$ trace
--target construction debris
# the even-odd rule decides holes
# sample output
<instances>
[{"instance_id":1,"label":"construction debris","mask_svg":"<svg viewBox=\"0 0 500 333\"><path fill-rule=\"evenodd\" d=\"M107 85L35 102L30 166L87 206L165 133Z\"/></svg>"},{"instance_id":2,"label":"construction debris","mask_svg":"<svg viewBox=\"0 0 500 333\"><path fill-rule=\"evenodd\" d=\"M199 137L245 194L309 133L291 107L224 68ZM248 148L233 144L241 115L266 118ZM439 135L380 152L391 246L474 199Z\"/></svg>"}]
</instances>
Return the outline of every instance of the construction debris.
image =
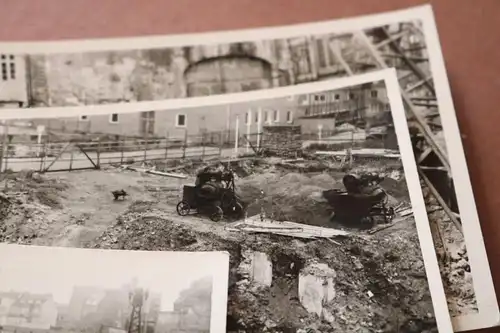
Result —
<instances>
[{"instance_id":1,"label":"construction debris","mask_svg":"<svg viewBox=\"0 0 500 333\"><path fill-rule=\"evenodd\" d=\"M328 228L310 226L303 224L286 221L275 221L267 219L264 221L260 221L260 216L256 215L246 219L242 222L237 222L226 226L232 230L236 230L259 233L268 233L299 238L313 239L322 238L329 238L337 236L346 236L349 234L345 231Z\"/></svg>"},{"instance_id":2,"label":"construction debris","mask_svg":"<svg viewBox=\"0 0 500 333\"><path fill-rule=\"evenodd\" d=\"M128 170L130 170L149 174L160 175L162 176L175 178L182 179L188 179L187 175L170 173L157 171L156 170L143 168L133 167L129 165L122 165L121 168Z\"/></svg>"},{"instance_id":3,"label":"construction debris","mask_svg":"<svg viewBox=\"0 0 500 333\"><path fill-rule=\"evenodd\" d=\"M432 320L432 303L426 280L414 276L424 271L415 224L410 213L387 232L370 232L344 228L331 221L331 208L321 197L322 191L342 187L342 177L345 173L337 170L335 165L321 161L324 171L309 171L318 165L318 159L306 158L286 162L303 166L301 174L281 165L282 158L261 158L230 163L237 178L236 188L240 196L249 201L248 218L232 223L222 221L214 222L197 215L179 216L175 210L182 185L194 183L197 167L190 164L152 168L124 167L115 169L45 175L40 180L40 184L74 184L56 193L61 206L59 211L38 202L36 207L25 205L27 211L34 210L29 215L13 213L21 211L16 201L17 196L25 198L28 185L6 194L11 207L1 220L9 228L2 232L2 239L8 242L43 245L69 246L127 250L228 251L231 255L228 312L228 332L296 332L313 328L317 332L369 330L375 332L402 331L402 324L410 320L417 322ZM398 210L408 208L400 203L409 201L404 179L394 178L384 184L395 196L390 198L392 206L399 205ZM169 168L185 169L187 179L175 177L142 177L149 170L166 173ZM124 189L134 200L115 202L110 195L111 189ZM382 161L379 166L371 162L369 167L376 167L390 175L400 166ZM359 171L366 171L367 166L359 165ZM399 322L392 320L397 315Z\"/></svg>"},{"instance_id":4,"label":"construction debris","mask_svg":"<svg viewBox=\"0 0 500 333\"><path fill-rule=\"evenodd\" d=\"M381 157L388 158L399 159L401 156L399 152L390 150L382 149L350 149L352 150L336 151L316 151L316 155L336 156L336 157L349 155L363 157Z\"/></svg>"}]
</instances>

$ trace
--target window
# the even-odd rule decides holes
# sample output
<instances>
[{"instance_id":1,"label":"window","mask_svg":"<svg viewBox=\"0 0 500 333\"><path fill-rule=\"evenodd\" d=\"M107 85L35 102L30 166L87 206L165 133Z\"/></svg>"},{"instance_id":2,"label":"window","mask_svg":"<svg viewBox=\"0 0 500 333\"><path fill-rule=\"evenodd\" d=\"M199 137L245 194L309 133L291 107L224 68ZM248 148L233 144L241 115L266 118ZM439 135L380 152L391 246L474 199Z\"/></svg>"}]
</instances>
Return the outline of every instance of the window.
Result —
<instances>
[{"instance_id":1,"label":"window","mask_svg":"<svg viewBox=\"0 0 500 333\"><path fill-rule=\"evenodd\" d=\"M110 117L109 122L112 123L118 123L119 121L119 115L116 113L114 113L110 115Z\"/></svg>"},{"instance_id":2,"label":"window","mask_svg":"<svg viewBox=\"0 0 500 333\"><path fill-rule=\"evenodd\" d=\"M88 121L88 116L86 115L80 115L79 120L82 121Z\"/></svg>"},{"instance_id":3,"label":"window","mask_svg":"<svg viewBox=\"0 0 500 333\"><path fill-rule=\"evenodd\" d=\"M371 96L372 98L376 98L378 95L378 91L376 90L372 90L371 92Z\"/></svg>"},{"instance_id":4,"label":"window","mask_svg":"<svg viewBox=\"0 0 500 333\"><path fill-rule=\"evenodd\" d=\"M7 81L10 76L10 79L15 79L16 77L16 70L15 65L14 58L13 54L8 57L4 54L2 54L1 57L1 77L3 81ZM9 58L10 62L7 62Z\"/></svg>"},{"instance_id":5,"label":"window","mask_svg":"<svg viewBox=\"0 0 500 333\"><path fill-rule=\"evenodd\" d=\"M10 64L10 78L14 80L16 77L16 71L15 64L16 63L12 62Z\"/></svg>"},{"instance_id":6,"label":"window","mask_svg":"<svg viewBox=\"0 0 500 333\"><path fill-rule=\"evenodd\" d=\"M326 100L325 95L320 95L320 101L325 101Z\"/></svg>"},{"instance_id":7,"label":"window","mask_svg":"<svg viewBox=\"0 0 500 333\"><path fill-rule=\"evenodd\" d=\"M290 123L293 121L292 115L292 111L287 111L286 116L286 120L289 124Z\"/></svg>"},{"instance_id":8,"label":"window","mask_svg":"<svg viewBox=\"0 0 500 333\"><path fill-rule=\"evenodd\" d=\"M335 100L339 100L340 99L340 95L339 94L335 94L334 97Z\"/></svg>"},{"instance_id":9,"label":"window","mask_svg":"<svg viewBox=\"0 0 500 333\"><path fill-rule=\"evenodd\" d=\"M6 62L2 62L1 66L2 76L2 80L4 81L8 80L7 65L7 63Z\"/></svg>"},{"instance_id":10,"label":"window","mask_svg":"<svg viewBox=\"0 0 500 333\"><path fill-rule=\"evenodd\" d=\"M269 112L267 111L265 111L264 116L265 114L264 118L266 123L269 123L270 121Z\"/></svg>"},{"instance_id":11,"label":"window","mask_svg":"<svg viewBox=\"0 0 500 333\"><path fill-rule=\"evenodd\" d=\"M274 110L273 113L273 120L274 122L278 122L279 120L279 110Z\"/></svg>"},{"instance_id":12,"label":"window","mask_svg":"<svg viewBox=\"0 0 500 333\"><path fill-rule=\"evenodd\" d=\"M182 114L178 114L176 117L176 126L179 127L185 127L186 125L186 115Z\"/></svg>"},{"instance_id":13,"label":"window","mask_svg":"<svg viewBox=\"0 0 500 333\"><path fill-rule=\"evenodd\" d=\"M319 101L319 96L318 95L314 95L314 101Z\"/></svg>"},{"instance_id":14,"label":"window","mask_svg":"<svg viewBox=\"0 0 500 333\"><path fill-rule=\"evenodd\" d=\"M259 112L256 112L255 115L255 119L254 117L255 123L259 123Z\"/></svg>"},{"instance_id":15,"label":"window","mask_svg":"<svg viewBox=\"0 0 500 333\"><path fill-rule=\"evenodd\" d=\"M354 97L354 93L350 93L349 92L348 97L350 100L354 99L355 95Z\"/></svg>"}]
</instances>

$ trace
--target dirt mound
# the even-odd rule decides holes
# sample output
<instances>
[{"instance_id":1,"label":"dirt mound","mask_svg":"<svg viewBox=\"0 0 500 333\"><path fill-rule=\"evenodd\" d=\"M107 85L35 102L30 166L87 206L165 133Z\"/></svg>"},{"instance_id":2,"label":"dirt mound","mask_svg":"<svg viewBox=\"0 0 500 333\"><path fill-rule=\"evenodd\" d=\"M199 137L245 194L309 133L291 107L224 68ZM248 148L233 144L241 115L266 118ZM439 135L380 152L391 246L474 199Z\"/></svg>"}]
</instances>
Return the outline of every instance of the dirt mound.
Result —
<instances>
[{"instance_id":1,"label":"dirt mound","mask_svg":"<svg viewBox=\"0 0 500 333\"><path fill-rule=\"evenodd\" d=\"M414 258L420 258L417 233L413 222L403 228L396 242L390 233L378 235L372 239L364 240L354 237L339 240L340 246L327 240L318 240L305 243L290 238L277 236L253 236L237 233L223 235L219 233L194 231L184 225L169 220L137 213L127 213L122 216L122 223L112 227L87 247L138 250L213 251L228 251L230 255L230 274L228 312L228 332L296 332L300 329L310 332L352 332L356 331L377 332L410 331L405 328L411 323L417 327L429 327L429 333L435 325L431 300L425 278L423 262ZM336 272L334 300L323 305L332 315L333 320L319 318L317 314L308 312L302 304L298 286L302 270L310 259L325 264ZM272 282L268 286L259 284L251 278L252 265L243 265L245 258L244 253L262 252L272 264Z\"/></svg>"},{"instance_id":2,"label":"dirt mound","mask_svg":"<svg viewBox=\"0 0 500 333\"><path fill-rule=\"evenodd\" d=\"M326 203L317 201L318 193L320 193L331 185L335 183L330 175L317 175L311 178L303 174L293 173L289 173L281 177L277 174L264 174L247 177L242 181L238 183L238 190L240 194L249 204L247 210L249 216L260 214L262 208L266 215L280 221L290 221L315 225L324 225L328 224L330 212L329 207ZM322 179L326 183L321 183Z\"/></svg>"}]
</instances>

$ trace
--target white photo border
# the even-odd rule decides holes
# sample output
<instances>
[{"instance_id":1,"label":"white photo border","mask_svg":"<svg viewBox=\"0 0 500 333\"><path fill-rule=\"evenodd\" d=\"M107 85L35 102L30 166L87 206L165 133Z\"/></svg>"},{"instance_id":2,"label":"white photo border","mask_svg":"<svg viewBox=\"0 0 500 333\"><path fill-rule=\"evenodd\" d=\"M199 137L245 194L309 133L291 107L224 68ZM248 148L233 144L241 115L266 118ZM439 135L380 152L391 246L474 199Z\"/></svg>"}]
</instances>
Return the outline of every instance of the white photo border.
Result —
<instances>
[{"instance_id":1,"label":"white photo border","mask_svg":"<svg viewBox=\"0 0 500 333\"><path fill-rule=\"evenodd\" d=\"M122 261L125 266L134 256L137 261L143 261L145 257L148 262L155 262L157 266L164 262L174 261L178 263L185 263L198 262L208 263L207 267L211 267L206 271L212 278L211 312L210 317L210 333L226 333L227 304L228 296L229 272L229 253L225 251L209 251L201 252L173 251L118 250L110 249L100 249L45 246L13 244L0 243L0 254L10 253L13 258L21 251L28 252L33 251L39 253L44 252L48 255L58 251L64 254L60 257L65 258L65 263L71 265L74 261L72 254L83 251L92 252L98 257L107 256L113 258L113 261Z\"/></svg>"},{"instance_id":2,"label":"white photo border","mask_svg":"<svg viewBox=\"0 0 500 333\"><path fill-rule=\"evenodd\" d=\"M392 114L402 161L418 234L434 311L439 332L453 332L447 303L439 268L424 200L410 138L406 117L395 70L391 68L349 77L277 88L213 96L178 99L159 101L151 101L120 104L120 114L156 110L160 111L186 109L203 106L225 105L264 99L269 99L339 89L371 82L384 81L385 83ZM110 104L109 105L66 107L55 107L31 109L23 109L23 112L13 111L5 111L0 113L0 120L16 119L76 117L83 113L90 115L104 115L116 113L116 105Z\"/></svg>"},{"instance_id":3,"label":"white photo border","mask_svg":"<svg viewBox=\"0 0 500 333\"><path fill-rule=\"evenodd\" d=\"M453 317L455 331L464 331L500 325L500 313L474 196L450 89L434 17L431 5L423 5L405 9L369 15L320 22L289 25L274 27L173 35L81 40L38 41L26 42L0 42L0 51L11 54L47 54L130 50L132 44L134 50L194 45L205 45L277 39L308 35L320 35L335 32L339 33L350 32L393 23L418 20L422 22L430 60L430 65L435 88L449 161L451 166L454 184L473 281L473 286L479 313ZM45 108L37 108L37 112L47 112ZM9 112L6 108L0 112Z\"/></svg>"}]
</instances>

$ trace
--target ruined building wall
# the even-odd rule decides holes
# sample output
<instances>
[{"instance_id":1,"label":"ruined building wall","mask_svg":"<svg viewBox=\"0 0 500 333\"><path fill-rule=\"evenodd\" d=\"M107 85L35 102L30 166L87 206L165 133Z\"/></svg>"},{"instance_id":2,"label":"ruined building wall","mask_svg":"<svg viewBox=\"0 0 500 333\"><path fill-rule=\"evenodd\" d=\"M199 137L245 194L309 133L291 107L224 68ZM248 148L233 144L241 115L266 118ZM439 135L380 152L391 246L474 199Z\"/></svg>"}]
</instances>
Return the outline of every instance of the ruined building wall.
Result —
<instances>
[{"instance_id":1,"label":"ruined building wall","mask_svg":"<svg viewBox=\"0 0 500 333\"><path fill-rule=\"evenodd\" d=\"M319 38L306 37L283 40L275 40L239 43L145 50L100 52L80 54L35 55L29 57L32 70L32 94L34 99L40 103L55 106L98 104L123 101L134 101L157 100L190 96L200 96L217 93L237 92L281 86L336 76L342 69L328 45L334 35L327 35ZM350 35L334 36L343 47L347 47L353 43Z\"/></svg>"}]
</instances>

